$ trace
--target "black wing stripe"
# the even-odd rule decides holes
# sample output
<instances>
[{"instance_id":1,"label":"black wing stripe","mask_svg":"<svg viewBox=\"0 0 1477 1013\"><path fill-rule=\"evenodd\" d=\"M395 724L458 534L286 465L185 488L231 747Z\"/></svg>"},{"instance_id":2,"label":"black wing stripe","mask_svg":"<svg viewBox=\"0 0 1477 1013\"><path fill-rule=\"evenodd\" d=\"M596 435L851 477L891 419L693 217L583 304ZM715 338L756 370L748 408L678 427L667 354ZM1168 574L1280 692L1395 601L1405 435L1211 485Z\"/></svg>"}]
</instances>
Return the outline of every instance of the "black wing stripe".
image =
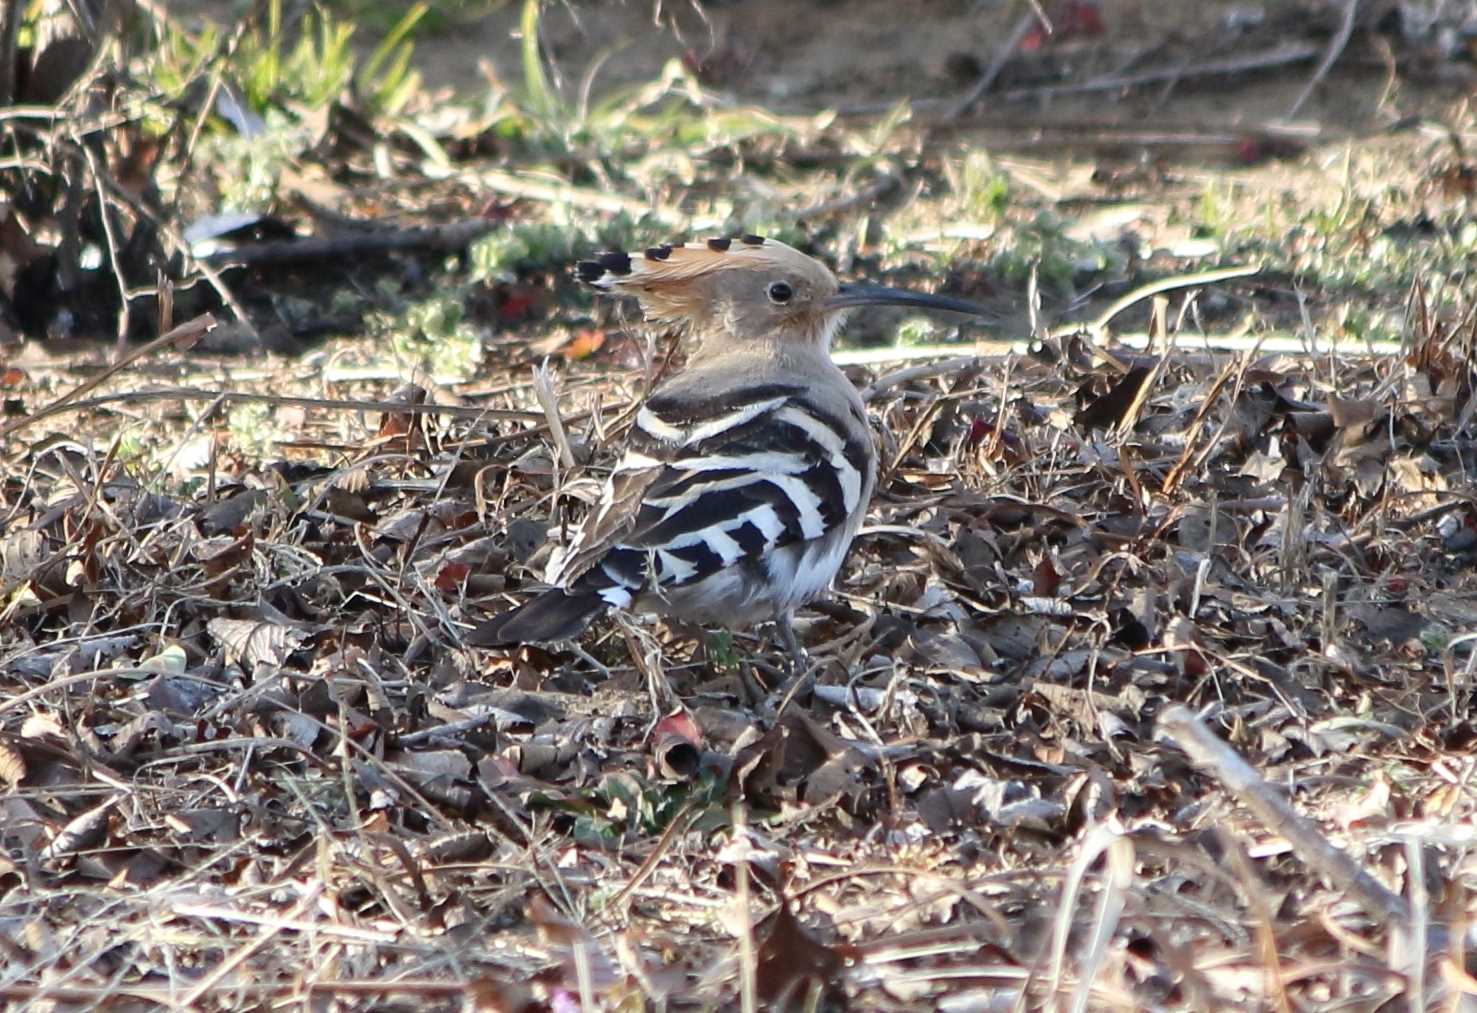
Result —
<instances>
[{"instance_id":1,"label":"black wing stripe","mask_svg":"<svg viewBox=\"0 0 1477 1013\"><path fill-rule=\"evenodd\" d=\"M674 557L691 565L697 574L689 580L698 580L717 572L725 567L724 560L705 542L699 541L689 545L665 551L665 555Z\"/></svg>"},{"instance_id":2,"label":"black wing stripe","mask_svg":"<svg viewBox=\"0 0 1477 1013\"><path fill-rule=\"evenodd\" d=\"M828 462L818 464L799 476L815 496L822 519L827 529L843 523L847 514L849 492L843 483L843 476Z\"/></svg>"},{"instance_id":3,"label":"black wing stripe","mask_svg":"<svg viewBox=\"0 0 1477 1013\"><path fill-rule=\"evenodd\" d=\"M722 529L735 524L739 515L754 503L745 487L708 493L694 497L684 506L674 512L664 514L646 529L638 518L639 538L627 540L632 543L648 547L668 546L707 529ZM658 513L660 508L648 507L654 513Z\"/></svg>"},{"instance_id":4,"label":"black wing stripe","mask_svg":"<svg viewBox=\"0 0 1477 1013\"><path fill-rule=\"evenodd\" d=\"M680 427L689 427L741 409L749 405L782 397L790 397L802 394L806 387L787 384L763 384L734 390L715 398L709 397L694 398L684 395L656 394L646 400L645 407L669 425Z\"/></svg>"},{"instance_id":5,"label":"black wing stripe","mask_svg":"<svg viewBox=\"0 0 1477 1013\"><path fill-rule=\"evenodd\" d=\"M754 521L750 520L729 529L728 533L738 544L746 557L757 559L770 545L769 541Z\"/></svg>"},{"instance_id":6,"label":"black wing stripe","mask_svg":"<svg viewBox=\"0 0 1477 1013\"><path fill-rule=\"evenodd\" d=\"M625 547L617 547L605 555L599 566L590 572L591 575L598 573L613 584L636 590L646 583L646 562L641 552Z\"/></svg>"}]
</instances>

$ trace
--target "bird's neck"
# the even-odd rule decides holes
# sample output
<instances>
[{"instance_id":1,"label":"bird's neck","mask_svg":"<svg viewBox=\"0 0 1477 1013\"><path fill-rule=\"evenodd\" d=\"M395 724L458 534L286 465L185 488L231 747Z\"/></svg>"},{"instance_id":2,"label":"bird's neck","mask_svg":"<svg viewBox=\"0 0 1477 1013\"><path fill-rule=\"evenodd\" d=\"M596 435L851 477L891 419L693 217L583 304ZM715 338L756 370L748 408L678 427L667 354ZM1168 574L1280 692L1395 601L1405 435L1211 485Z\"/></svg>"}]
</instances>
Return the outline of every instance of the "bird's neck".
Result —
<instances>
[{"instance_id":1,"label":"bird's neck","mask_svg":"<svg viewBox=\"0 0 1477 1013\"><path fill-rule=\"evenodd\" d=\"M693 333L688 340L688 361L691 366L703 367L715 363L741 362L783 370L813 370L831 366L828 344L813 336L796 337L790 336L741 337L723 329L712 329Z\"/></svg>"}]
</instances>

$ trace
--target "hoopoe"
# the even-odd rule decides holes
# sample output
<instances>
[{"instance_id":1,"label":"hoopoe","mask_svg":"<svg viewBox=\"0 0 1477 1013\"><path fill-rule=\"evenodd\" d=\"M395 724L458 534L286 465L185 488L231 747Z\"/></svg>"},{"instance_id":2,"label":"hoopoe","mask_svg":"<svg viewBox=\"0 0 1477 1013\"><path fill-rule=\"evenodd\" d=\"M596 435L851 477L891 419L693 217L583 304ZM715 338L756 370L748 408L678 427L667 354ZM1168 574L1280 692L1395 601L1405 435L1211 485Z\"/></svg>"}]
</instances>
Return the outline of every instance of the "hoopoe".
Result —
<instances>
[{"instance_id":1,"label":"hoopoe","mask_svg":"<svg viewBox=\"0 0 1477 1013\"><path fill-rule=\"evenodd\" d=\"M546 642L576 637L593 618L614 607L651 612L702 625L736 628L773 620L793 660L803 658L792 627L793 613L829 588L865 516L876 479L876 456L861 395L830 358L830 342L851 308L878 303L978 315L980 308L960 300L869 285L839 284L828 267L779 241L749 235L650 248L642 254L610 253L576 265L580 280L607 294L636 296L648 322L683 332L688 365L656 388L636 414L626 450L570 546L552 561L546 578L553 588L474 630L470 641L483 646Z\"/></svg>"}]
</instances>

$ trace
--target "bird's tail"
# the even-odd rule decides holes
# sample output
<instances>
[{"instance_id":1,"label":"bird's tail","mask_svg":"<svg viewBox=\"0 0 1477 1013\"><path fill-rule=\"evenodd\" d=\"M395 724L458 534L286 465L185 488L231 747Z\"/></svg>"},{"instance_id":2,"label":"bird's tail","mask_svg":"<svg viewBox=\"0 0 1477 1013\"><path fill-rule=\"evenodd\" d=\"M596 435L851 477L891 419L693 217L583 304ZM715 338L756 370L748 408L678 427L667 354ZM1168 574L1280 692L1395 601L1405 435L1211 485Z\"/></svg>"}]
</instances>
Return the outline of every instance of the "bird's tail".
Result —
<instances>
[{"instance_id":1,"label":"bird's tail","mask_svg":"<svg viewBox=\"0 0 1477 1013\"><path fill-rule=\"evenodd\" d=\"M573 638L583 631L590 622L609 608L610 604L595 592L570 592L556 588L545 592L516 608L479 625L467 636L467 643L473 646L507 646L530 643L542 643Z\"/></svg>"}]
</instances>

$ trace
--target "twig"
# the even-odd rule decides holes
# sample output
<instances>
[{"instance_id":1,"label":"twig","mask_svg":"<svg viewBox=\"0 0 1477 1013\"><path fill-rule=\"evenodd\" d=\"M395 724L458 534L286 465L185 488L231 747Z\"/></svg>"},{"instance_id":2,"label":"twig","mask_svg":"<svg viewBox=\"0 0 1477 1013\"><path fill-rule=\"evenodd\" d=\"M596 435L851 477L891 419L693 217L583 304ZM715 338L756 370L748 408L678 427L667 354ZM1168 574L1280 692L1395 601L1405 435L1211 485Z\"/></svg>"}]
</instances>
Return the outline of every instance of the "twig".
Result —
<instances>
[{"instance_id":1,"label":"twig","mask_svg":"<svg viewBox=\"0 0 1477 1013\"><path fill-rule=\"evenodd\" d=\"M1135 862L1134 849L1130 840L1105 827L1097 827L1106 839L1102 846L1105 859L1104 876L1097 910L1094 916L1086 953L1080 961L1077 984L1070 1008L1073 1013L1085 1013L1091 996L1093 984L1110 949L1113 937L1126 905L1126 895L1133 882ZM1082 861L1081 866L1084 871L1091 866L1091 861ZM1075 876L1078 867L1074 865L1073 872Z\"/></svg>"},{"instance_id":2,"label":"twig","mask_svg":"<svg viewBox=\"0 0 1477 1013\"><path fill-rule=\"evenodd\" d=\"M32 105L15 105L8 108L0 109L0 123L15 119L55 121L67 119L72 115L68 112L54 106Z\"/></svg>"},{"instance_id":3,"label":"twig","mask_svg":"<svg viewBox=\"0 0 1477 1013\"><path fill-rule=\"evenodd\" d=\"M602 914L613 920L624 915L627 901L636 889L646 881L673 845L706 810L690 799L672 819L652 849L626 884L622 886L602 909Z\"/></svg>"},{"instance_id":4,"label":"twig","mask_svg":"<svg viewBox=\"0 0 1477 1013\"><path fill-rule=\"evenodd\" d=\"M16 97L18 46L19 28L25 17L26 8L21 3L6 3L0 11L0 107L10 106Z\"/></svg>"},{"instance_id":5,"label":"twig","mask_svg":"<svg viewBox=\"0 0 1477 1013\"><path fill-rule=\"evenodd\" d=\"M742 800L732 804L731 821L736 881L734 898L737 910L735 915L738 922L740 1001L743 1013L755 1013L757 1006L757 956L754 937L750 890L750 860L753 850L747 827L747 815Z\"/></svg>"},{"instance_id":6,"label":"twig","mask_svg":"<svg viewBox=\"0 0 1477 1013\"><path fill-rule=\"evenodd\" d=\"M840 366L872 366L888 363L897 363L944 357L958 357L965 352L973 352L973 357L1003 356L1010 353L1022 353L1028 350L1029 342L992 339L965 342L932 344L897 347L841 350L833 354L833 360Z\"/></svg>"},{"instance_id":7,"label":"twig","mask_svg":"<svg viewBox=\"0 0 1477 1013\"><path fill-rule=\"evenodd\" d=\"M383 996L393 994L405 994L423 997L464 996L475 983L454 979L397 979L384 981L349 980L263 984L239 981L216 985L213 990L234 1000L244 996L263 998L286 997L300 1002L304 990L308 996L321 995ZM123 996L168 1006L176 1003L180 992L176 986L143 986L111 981L97 986L60 983L0 985L0 999L22 1001L75 1002L101 1007ZM326 921L301 923L287 927L306 934L317 933L328 937L346 935L347 927ZM376 933L369 943L393 943L397 937L390 933Z\"/></svg>"},{"instance_id":8,"label":"twig","mask_svg":"<svg viewBox=\"0 0 1477 1013\"><path fill-rule=\"evenodd\" d=\"M91 379L82 383L50 404L29 416L15 421L0 430L0 441L41 419L71 408L75 410L84 403L78 399L135 363L170 345L185 349L191 346L215 326L216 320L209 314L203 314L181 324L123 357Z\"/></svg>"},{"instance_id":9,"label":"twig","mask_svg":"<svg viewBox=\"0 0 1477 1013\"><path fill-rule=\"evenodd\" d=\"M1172 495L1185 475L1196 440L1203 425L1223 388L1233 377L1236 381L1230 401L1234 404L1239 394L1244 376L1251 363L1253 353L1248 352L1229 361L1203 396L1200 407L1187 430L1181 454L1161 484L1161 493L1167 497ZM1207 446L1207 452L1216 446L1220 432ZM1232 413L1227 413L1228 421Z\"/></svg>"},{"instance_id":10,"label":"twig","mask_svg":"<svg viewBox=\"0 0 1477 1013\"><path fill-rule=\"evenodd\" d=\"M223 302L235 315L240 325L258 342L261 338L241 303L212 266L191 253L189 244L175 226L158 213L144 201L136 198L120 185L100 167L95 173L99 185L105 188L112 198L128 207L136 214L148 221L177 248L186 260L198 267L201 273ZM80 146L82 141L73 141Z\"/></svg>"},{"instance_id":11,"label":"twig","mask_svg":"<svg viewBox=\"0 0 1477 1013\"><path fill-rule=\"evenodd\" d=\"M1139 287L1116 300L1092 320L1085 323L1072 323L1060 325L1051 332L1058 337L1077 333L1084 329L1095 336L1100 334L1109 322L1120 313L1142 300L1164 292L1182 288L1213 284L1228 280L1257 274L1261 269L1260 265L1241 265L1160 279Z\"/></svg>"},{"instance_id":12,"label":"twig","mask_svg":"<svg viewBox=\"0 0 1477 1013\"><path fill-rule=\"evenodd\" d=\"M972 351L980 357L1002 357L1007 354L1027 355L1031 352L1032 342L1025 338L1014 340L995 338L965 342L924 344L899 347L840 350L832 358L841 366L870 366L958 356L963 352ZM1261 335L1215 333L1201 334L1181 331L1170 336L1170 343L1176 348L1198 353L1230 353L1257 349L1268 354L1285 354L1305 359L1310 355L1307 341L1287 332L1272 332ZM1354 358L1398 356L1403 350L1399 341L1391 340L1367 341ZM1144 332L1125 332L1114 335L1117 346L1132 349L1144 348L1150 341ZM1090 325L1084 323L1060 329L1063 334L1072 334ZM1315 349L1312 354L1323 354L1324 350Z\"/></svg>"},{"instance_id":13,"label":"twig","mask_svg":"<svg viewBox=\"0 0 1477 1013\"><path fill-rule=\"evenodd\" d=\"M230 924L260 925L274 932L288 930L354 942L377 944L393 943L398 937L397 933L366 927L342 924L326 920L305 920L300 917L309 909L299 906L293 913L285 916L269 911L255 911L245 908L234 908L202 901L186 900L180 897L171 907L171 913L176 916L223 922Z\"/></svg>"},{"instance_id":14,"label":"twig","mask_svg":"<svg viewBox=\"0 0 1477 1013\"><path fill-rule=\"evenodd\" d=\"M959 119L989 91L1032 27L1040 21L1040 12L1033 7L1018 20L1011 33L997 50L990 64L971 88L953 107L944 113L944 120L951 121Z\"/></svg>"},{"instance_id":15,"label":"twig","mask_svg":"<svg viewBox=\"0 0 1477 1013\"><path fill-rule=\"evenodd\" d=\"M110 205L103 179L99 172L96 159L90 147L85 144L79 144L93 178L99 205L98 209L107 242L107 250L110 264L119 292L120 303L117 324L117 340L120 351L127 339L130 322L129 288L118 257L118 245L114 230Z\"/></svg>"},{"instance_id":16,"label":"twig","mask_svg":"<svg viewBox=\"0 0 1477 1013\"><path fill-rule=\"evenodd\" d=\"M122 677L152 677L160 674L155 668L125 667L100 668L67 676L53 678L41 685L3 700L0 704L0 716L28 702L54 690L65 688L94 679L116 679ZM185 674L179 677L217 688L223 684L200 676ZM6 597L10 596L7 589Z\"/></svg>"},{"instance_id":17,"label":"twig","mask_svg":"<svg viewBox=\"0 0 1477 1013\"><path fill-rule=\"evenodd\" d=\"M376 229L355 235L307 238L258 243L196 256L196 262L222 266L250 266L357 257L413 249L436 251L457 250L499 227L491 221L478 219L437 226L399 229Z\"/></svg>"},{"instance_id":18,"label":"twig","mask_svg":"<svg viewBox=\"0 0 1477 1013\"><path fill-rule=\"evenodd\" d=\"M1287 837L1302 860L1339 888L1349 893L1373 919L1393 921L1404 927L1409 921L1409 912L1404 901L1373 878L1351 856L1328 841L1313 822L1300 814L1238 754L1210 731L1188 707L1176 704L1161 712L1157 730L1173 740L1199 770L1217 780L1267 827Z\"/></svg>"},{"instance_id":19,"label":"twig","mask_svg":"<svg viewBox=\"0 0 1477 1013\"><path fill-rule=\"evenodd\" d=\"M1205 62L1192 67L1178 65L1124 75L1108 75L1079 82L1018 88L996 94L1001 101L1016 102L1103 91L1119 91L1145 85L1198 77L1233 75L1303 62L1318 55L1321 47L1308 43L1291 43L1256 52ZM914 114L944 115L958 103L958 99L918 99L911 104ZM866 103L843 107L840 111L845 116L871 115L888 111L896 103Z\"/></svg>"},{"instance_id":20,"label":"twig","mask_svg":"<svg viewBox=\"0 0 1477 1013\"><path fill-rule=\"evenodd\" d=\"M263 947L269 944L282 932L303 921L302 916L315 907L325 887L321 879L305 892L285 917L273 917L262 922L264 930L237 949L214 967L188 992L178 1000L178 1008L192 1008L210 991Z\"/></svg>"},{"instance_id":21,"label":"twig","mask_svg":"<svg viewBox=\"0 0 1477 1013\"><path fill-rule=\"evenodd\" d=\"M855 193L826 200L792 212L779 215L782 221L799 222L851 209L857 206L866 204L888 193L900 185L901 180L897 175L889 173Z\"/></svg>"},{"instance_id":22,"label":"twig","mask_svg":"<svg viewBox=\"0 0 1477 1013\"><path fill-rule=\"evenodd\" d=\"M1265 889L1240 841L1230 833L1222 831L1219 835L1237 886L1246 898L1249 911L1253 919L1254 940L1267 980L1266 989L1275 999L1277 1013L1292 1013L1278 951L1272 912Z\"/></svg>"},{"instance_id":23,"label":"twig","mask_svg":"<svg viewBox=\"0 0 1477 1013\"><path fill-rule=\"evenodd\" d=\"M451 740L468 732L475 731L495 722L503 715L494 710L457 721L445 723L400 736L396 740L397 745L402 748L438 739Z\"/></svg>"},{"instance_id":24,"label":"twig","mask_svg":"<svg viewBox=\"0 0 1477 1013\"><path fill-rule=\"evenodd\" d=\"M1003 100L1012 101L1105 91L1119 91L1139 86L1196 77L1231 75L1301 62L1317 55L1320 48L1311 44L1293 43L1244 55L1208 61L1189 67L1178 65L1124 75L1110 75L1072 83L1015 89L1000 94Z\"/></svg>"},{"instance_id":25,"label":"twig","mask_svg":"<svg viewBox=\"0 0 1477 1013\"><path fill-rule=\"evenodd\" d=\"M1340 54L1344 51L1351 37L1360 0L1345 0L1343 18L1337 31L1331 39L1317 68L1301 92L1287 110L1286 117L1290 119L1296 115L1327 75Z\"/></svg>"},{"instance_id":26,"label":"twig","mask_svg":"<svg viewBox=\"0 0 1477 1013\"><path fill-rule=\"evenodd\" d=\"M73 400L74 394L94 388L105 379L138 357L140 353L136 353L104 374L84 384L72 393L1 430L0 440L45 418L67 411L83 411L110 404L219 399L227 402L252 403L342 411L372 411L411 414L438 414L470 419L480 418L532 422L544 422L544 413L519 410L373 400L340 400L234 391L215 391L203 389L175 387L117 393L84 400ZM571 416L570 421L581 421L588 413ZM165 339L159 339L141 352Z\"/></svg>"},{"instance_id":27,"label":"twig","mask_svg":"<svg viewBox=\"0 0 1477 1013\"><path fill-rule=\"evenodd\" d=\"M466 181L484 186L498 192L527 199L566 204L578 209L630 214L634 219L652 218L666 225L686 230L722 227L723 220L716 218L695 218L675 207L643 201L604 191L582 188L560 180L535 179L497 170L482 170L464 175Z\"/></svg>"},{"instance_id":28,"label":"twig","mask_svg":"<svg viewBox=\"0 0 1477 1013\"><path fill-rule=\"evenodd\" d=\"M961 356L933 363L903 368L883 375L861 390L860 395L864 402L869 402L893 387L921 379L926 379L966 369L972 366L985 364L981 356Z\"/></svg>"}]
</instances>

